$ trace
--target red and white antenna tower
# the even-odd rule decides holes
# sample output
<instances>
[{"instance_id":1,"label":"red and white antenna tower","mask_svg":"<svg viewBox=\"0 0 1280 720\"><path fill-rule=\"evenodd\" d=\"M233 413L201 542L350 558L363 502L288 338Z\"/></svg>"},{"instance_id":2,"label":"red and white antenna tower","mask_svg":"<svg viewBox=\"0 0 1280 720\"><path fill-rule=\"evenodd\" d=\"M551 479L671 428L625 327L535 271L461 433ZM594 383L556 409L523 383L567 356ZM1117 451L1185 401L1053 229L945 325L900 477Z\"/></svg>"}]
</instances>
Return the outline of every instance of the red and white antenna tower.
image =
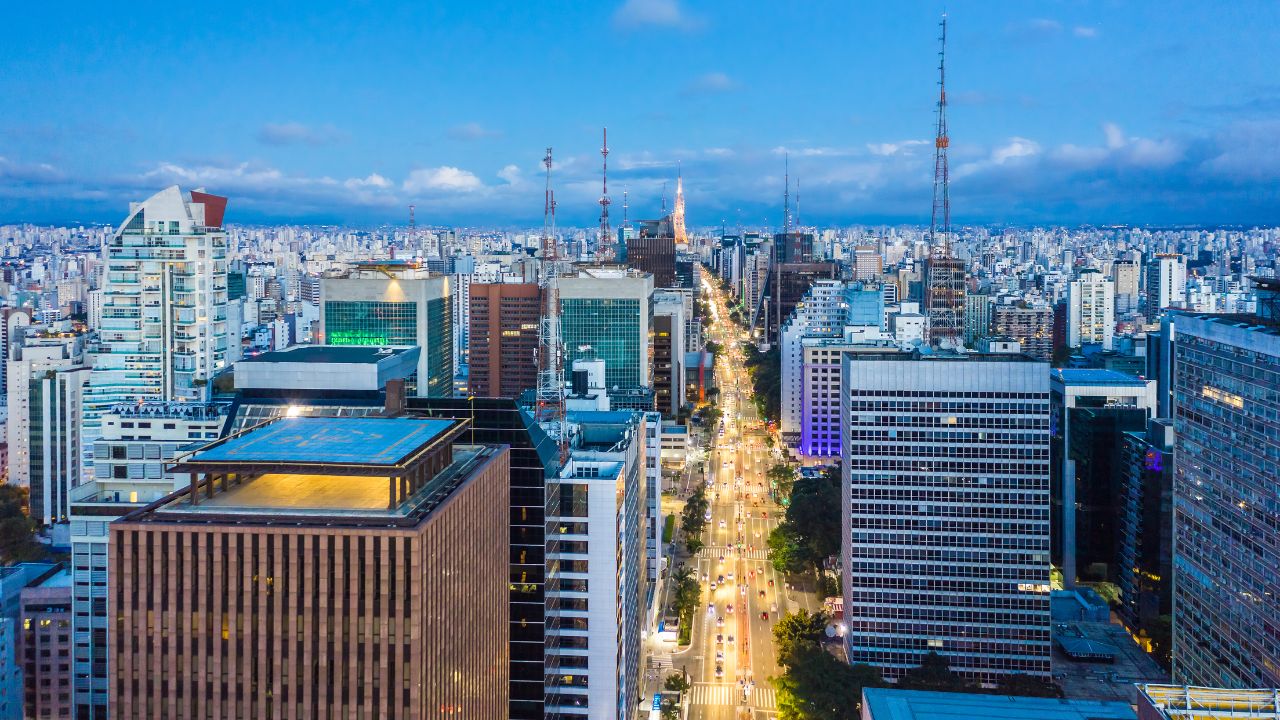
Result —
<instances>
[{"instance_id":1,"label":"red and white antenna tower","mask_svg":"<svg viewBox=\"0 0 1280 720\"><path fill-rule=\"evenodd\" d=\"M929 338L932 345L957 347L963 328L964 285L964 264L952 255L948 157L949 139L946 115L945 68L946 15L940 21L939 82L939 97L937 105L935 148L935 170L929 239L930 253L927 266L926 303L929 320Z\"/></svg>"},{"instance_id":2,"label":"red and white antenna tower","mask_svg":"<svg viewBox=\"0 0 1280 720\"><path fill-rule=\"evenodd\" d=\"M551 185L552 163L552 148L548 147L543 161L546 168L546 182L540 282L544 306L539 328L539 344L537 352L538 378L536 393L535 419L557 442L561 464L567 460L569 435L565 413L565 393L563 375L563 353L559 322L557 242L555 236L555 200Z\"/></svg>"},{"instance_id":3,"label":"red and white antenna tower","mask_svg":"<svg viewBox=\"0 0 1280 720\"><path fill-rule=\"evenodd\" d=\"M609 207L611 203L607 188L607 157L609 153L607 142L607 128L603 128L602 157L602 194L598 202L601 206L600 225L597 242L597 254L601 261L606 262L612 261L615 255L609 218Z\"/></svg>"}]
</instances>

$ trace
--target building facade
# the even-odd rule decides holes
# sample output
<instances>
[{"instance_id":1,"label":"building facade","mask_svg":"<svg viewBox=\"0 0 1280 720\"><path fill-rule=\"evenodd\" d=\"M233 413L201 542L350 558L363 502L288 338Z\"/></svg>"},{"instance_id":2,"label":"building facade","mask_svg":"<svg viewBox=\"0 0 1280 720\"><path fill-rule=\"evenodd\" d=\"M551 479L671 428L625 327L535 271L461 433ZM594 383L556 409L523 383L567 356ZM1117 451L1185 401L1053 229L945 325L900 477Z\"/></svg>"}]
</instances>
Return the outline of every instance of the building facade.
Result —
<instances>
[{"instance_id":1,"label":"building facade","mask_svg":"<svg viewBox=\"0 0 1280 720\"><path fill-rule=\"evenodd\" d=\"M1052 308L1044 307L1020 307L1009 305L997 305L993 311L991 333L994 336L1008 337L1019 342L1023 352L1037 359L1048 360L1052 357L1054 346L1053 336L1054 312Z\"/></svg>"},{"instance_id":2,"label":"building facade","mask_svg":"<svg viewBox=\"0 0 1280 720\"><path fill-rule=\"evenodd\" d=\"M931 651L945 656L954 672L989 684L1016 673L1048 679L1050 670L1049 457L1049 389L1047 364L1018 355L965 355L888 352L845 355L843 363L843 570L845 642L850 662L876 665L887 678L898 678Z\"/></svg>"},{"instance_id":3,"label":"building facade","mask_svg":"<svg viewBox=\"0 0 1280 720\"><path fill-rule=\"evenodd\" d=\"M543 301L541 289L534 283L471 283L470 288L469 376L468 393L481 397L499 397L518 398L521 393L537 386L537 362L536 358Z\"/></svg>"},{"instance_id":4,"label":"building facade","mask_svg":"<svg viewBox=\"0 0 1280 720\"><path fill-rule=\"evenodd\" d=\"M72 702L71 584L69 572L62 570L23 589L20 595L22 629L20 633L18 651L23 673L24 697L24 717L33 720L52 720L71 716Z\"/></svg>"},{"instance_id":5,"label":"building facade","mask_svg":"<svg viewBox=\"0 0 1280 720\"><path fill-rule=\"evenodd\" d=\"M1101 346L1103 350L1113 350L1115 323L1115 284L1097 271L1083 271L1077 279L1069 283L1067 297L1068 321L1068 346L1078 348L1085 344Z\"/></svg>"},{"instance_id":6,"label":"building facade","mask_svg":"<svg viewBox=\"0 0 1280 720\"><path fill-rule=\"evenodd\" d=\"M417 397L448 397L453 395L455 363L451 279L407 264L389 261L384 263L362 263L340 276L323 278L321 284L321 339L329 345L390 346L418 345L422 350L412 390Z\"/></svg>"},{"instance_id":7,"label":"building facade","mask_svg":"<svg viewBox=\"0 0 1280 720\"><path fill-rule=\"evenodd\" d=\"M1147 263L1145 277L1145 306L1146 316L1149 322L1158 319L1166 309L1185 307L1187 291L1187 272L1186 257L1181 254L1157 254Z\"/></svg>"},{"instance_id":8,"label":"building facade","mask_svg":"<svg viewBox=\"0 0 1280 720\"><path fill-rule=\"evenodd\" d=\"M1174 495L1173 675L1175 682L1225 688L1280 688L1280 635L1275 628L1280 613L1280 594L1275 591L1276 568L1280 566L1280 549L1275 540L1280 517L1280 396L1280 317L1178 314L1174 358L1175 460Z\"/></svg>"},{"instance_id":9,"label":"building facade","mask_svg":"<svg viewBox=\"0 0 1280 720\"><path fill-rule=\"evenodd\" d=\"M600 359L606 361L606 385L608 389L621 388L652 387L651 311L654 278L649 274L618 267L583 267L573 276L559 278L560 328L566 367L578 359Z\"/></svg>"}]
</instances>

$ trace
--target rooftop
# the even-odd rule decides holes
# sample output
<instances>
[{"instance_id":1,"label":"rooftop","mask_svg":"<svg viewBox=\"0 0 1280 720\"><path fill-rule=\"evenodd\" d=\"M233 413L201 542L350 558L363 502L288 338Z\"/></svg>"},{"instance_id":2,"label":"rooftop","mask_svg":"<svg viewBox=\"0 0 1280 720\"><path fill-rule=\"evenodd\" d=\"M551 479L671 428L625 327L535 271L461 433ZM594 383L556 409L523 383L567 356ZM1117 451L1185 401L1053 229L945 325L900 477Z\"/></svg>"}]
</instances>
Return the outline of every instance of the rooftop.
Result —
<instances>
[{"instance_id":1,"label":"rooftop","mask_svg":"<svg viewBox=\"0 0 1280 720\"><path fill-rule=\"evenodd\" d=\"M881 688L867 688L863 691L869 718L873 720L972 720L976 718L999 718L1003 720L1136 720L1136 715L1128 703L978 694L904 690Z\"/></svg>"},{"instance_id":2,"label":"rooftop","mask_svg":"<svg viewBox=\"0 0 1280 720\"><path fill-rule=\"evenodd\" d=\"M1113 370L1089 368L1081 369L1059 368L1051 370L1051 379L1066 385L1114 386L1144 388L1147 384L1146 380L1131 375Z\"/></svg>"},{"instance_id":3,"label":"rooftop","mask_svg":"<svg viewBox=\"0 0 1280 720\"><path fill-rule=\"evenodd\" d=\"M436 419L347 417L285 417L253 428L210 445L184 460L182 464L230 463L235 464L344 465L398 467L452 427L456 421Z\"/></svg>"},{"instance_id":4,"label":"rooftop","mask_svg":"<svg viewBox=\"0 0 1280 720\"><path fill-rule=\"evenodd\" d=\"M246 358L241 362L278 363L284 362L295 363L335 363L358 364L375 364L385 359L412 351L415 346L393 346L395 347L315 345L311 346L300 346L290 349L263 353L253 357Z\"/></svg>"},{"instance_id":5,"label":"rooftop","mask_svg":"<svg viewBox=\"0 0 1280 720\"><path fill-rule=\"evenodd\" d=\"M1063 624L1055 623L1052 632L1054 643L1052 658L1053 678L1068 697L1102 701L1132 703L1137 699L1136 683L1166 681L1167 674L1154 660L1135 643L1122 626L1109 623L1080 621ZM1110 661L1100 657L1111 654ZM1076 658L1071 657L1070 652L1076 653Z\"/></svg>"}]
</instances>

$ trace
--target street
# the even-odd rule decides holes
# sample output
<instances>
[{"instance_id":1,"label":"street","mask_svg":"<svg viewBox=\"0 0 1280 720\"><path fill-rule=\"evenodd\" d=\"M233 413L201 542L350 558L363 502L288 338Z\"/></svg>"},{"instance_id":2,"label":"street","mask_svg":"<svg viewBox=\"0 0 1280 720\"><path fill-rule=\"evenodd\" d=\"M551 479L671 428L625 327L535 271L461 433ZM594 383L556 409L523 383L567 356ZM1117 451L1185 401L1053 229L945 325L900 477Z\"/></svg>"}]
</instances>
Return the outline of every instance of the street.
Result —
<instances>
[{"instance_id":1,"label":"street","mask_svg":"<svg viewBox=\"0 0 1280 720\"><path fill-rule=\"evenodd\" d=\"M775 462L764 442L765 433L752 400L752 388L739 346L743 330L729 319L725 299L719 289L704 282L703 290L714 316L708 336L722 347L715 364L722 420L720 427L712 427L706 490L710 516L703 538L706 545L691 561L702 586L702 605L695 614L690 647L666 651L671 655L667 668L659 671L657 680L674 671L687 670L692 685L688 718L700 720L775 717L776 697L770 679L780 673L773 644L772 627L781 613L802 608L816 612L821 602L812 592L793 592L767 559L768 532L779 522L783 509L770 498L766 471Z\"/></svg>"}]
</instances>

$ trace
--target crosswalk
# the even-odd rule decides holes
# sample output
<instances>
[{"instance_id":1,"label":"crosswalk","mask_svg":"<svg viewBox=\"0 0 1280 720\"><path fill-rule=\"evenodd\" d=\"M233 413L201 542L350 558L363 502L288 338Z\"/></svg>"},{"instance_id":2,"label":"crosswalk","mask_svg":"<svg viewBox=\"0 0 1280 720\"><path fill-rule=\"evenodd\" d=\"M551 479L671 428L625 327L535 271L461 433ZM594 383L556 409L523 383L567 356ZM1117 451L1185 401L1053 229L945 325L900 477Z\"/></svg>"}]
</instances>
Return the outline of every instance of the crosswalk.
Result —
<instances>
[{"instance_id":1,"label":"crosswalk","mask_svg":"<svg viewBox=\"0 0 1280 720\"><path fill-rule=\"evenodd\" d=\"M694 683L691 689L691 704L696 705L702 705L739 706L743 705L743 694L741 688L735 683L722 684L702 683ZM772 688L758 684L747 696L745 706L763 710L776 710L776 691Z\"/></svg>"},{"instance_id":2,"label":"crosswalk","mask_svg":"<svg viewBox=\"0 0 1280 720\"><path fill-rule=\"evenodd\" d=\"M750 560L764 560L768 559L768 549L756 549L752 550L733 551L732 557ZM699 551L699 557L708 558L718 558L729 554L729 548L726 546L706 546Z\"/></svg>"}]
</instances>

